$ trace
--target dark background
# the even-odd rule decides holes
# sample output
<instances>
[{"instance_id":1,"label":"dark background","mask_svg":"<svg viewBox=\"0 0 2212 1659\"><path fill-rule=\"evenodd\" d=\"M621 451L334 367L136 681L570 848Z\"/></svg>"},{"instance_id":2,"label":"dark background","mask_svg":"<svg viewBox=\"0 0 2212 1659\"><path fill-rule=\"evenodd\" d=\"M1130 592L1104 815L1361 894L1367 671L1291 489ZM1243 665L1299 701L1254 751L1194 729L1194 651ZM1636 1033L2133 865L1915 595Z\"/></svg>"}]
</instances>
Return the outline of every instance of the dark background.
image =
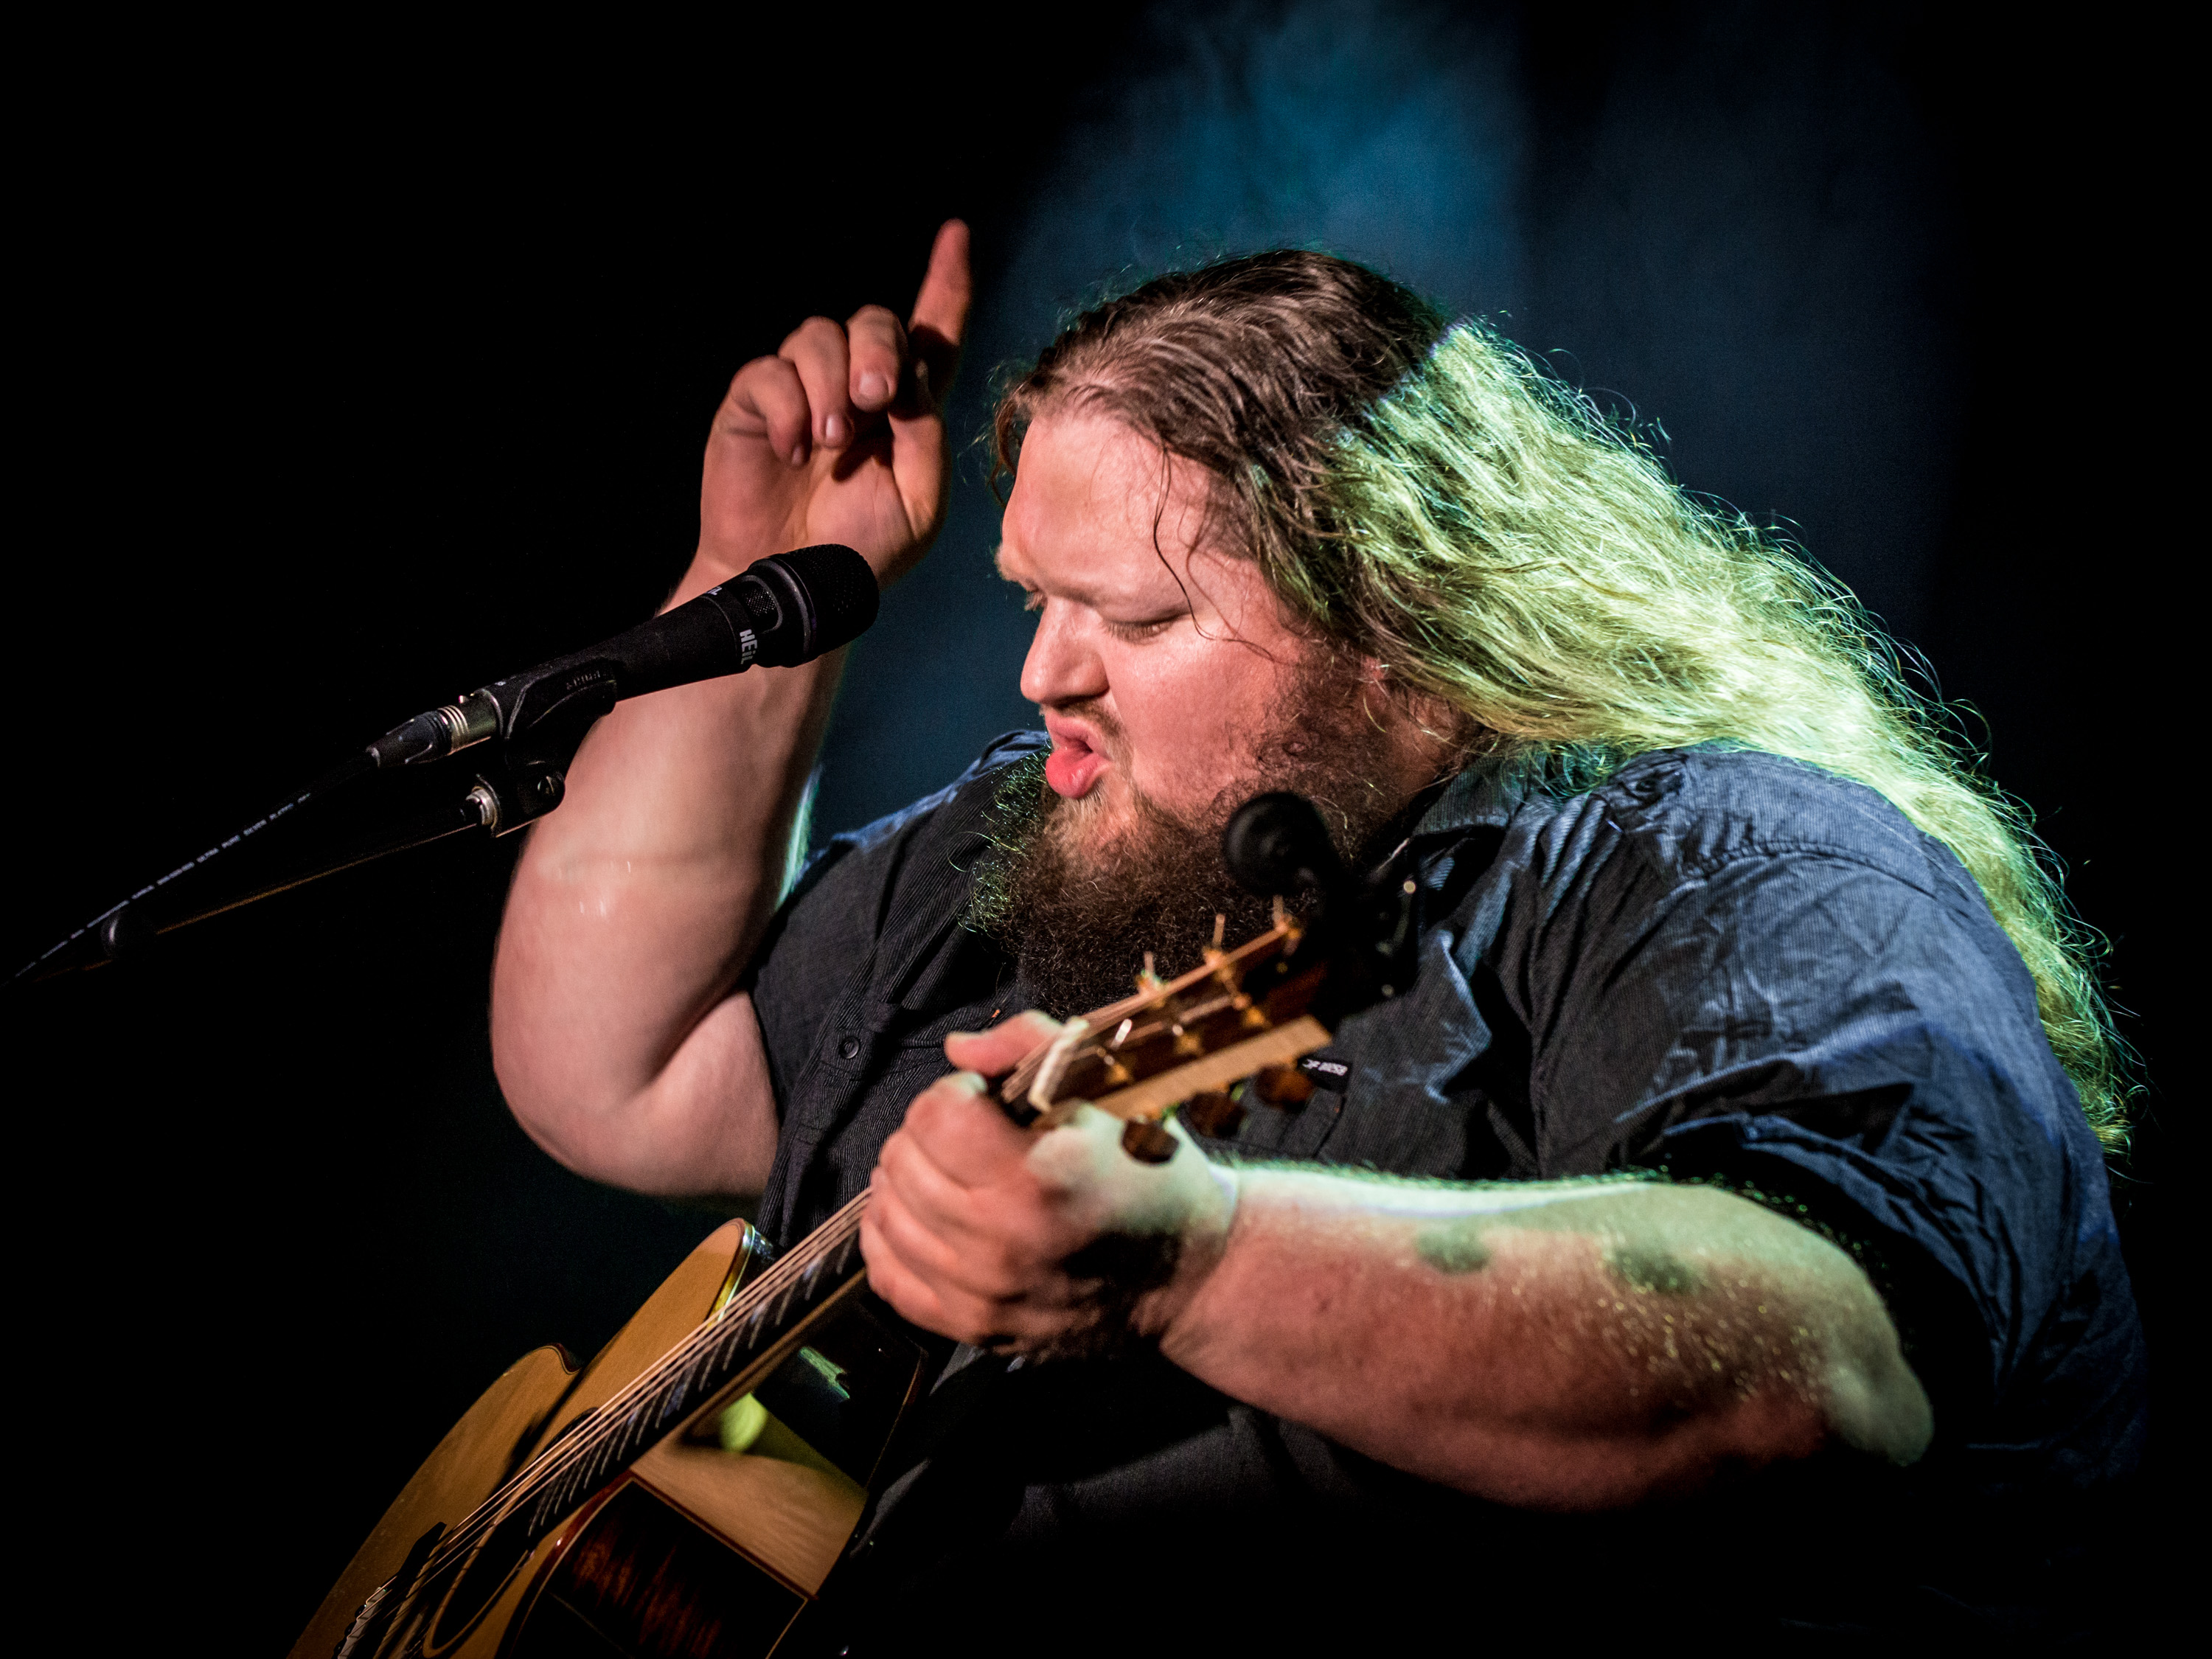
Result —
<instances>
[{"instance_id":1,"label":"dark background","mask_svg":"<svg viewBox=\"0 0 2212 1659\"><path fill-rule=\"evenodd\" d=\"M703 430L728 376L808 313L909 300L934 224L957 212L975 227L980 305L952 415L963 436L981 428L992 366L1036 351L1068 307L1163 267L1267 244L1310 243L1364 258L1504 331L1657 433L1680 480L1784 527L1920 650L2061 859L2081 913L2112 939L2109 975L2153 1080L2175 1045L2179 908L2142 845L2172 747L2154 678L2156 577L2175 537L2130 381L2163 359L2146 87L2165 48L2110 16L2063 35L1995 37L1908 7L1170 5L1048 39L1031 15L625 41L343 38L249 44L206 36L58 45L40 65L52 114L21 157L11 627L23 673L9 748L15 876L3 934L12 964L238 825L355 744L459 690L612 632L650 612L689 556ZM485 1039L485 976L514 842L452 842L171 938L150 959L9 994L4 1012L15 1177L20 1375L52 1392L58 1535L110 1536L122 1511L166 1528L109 1602L118 1627L221 1592L240 1653L283 1646L420 1455L505 1363L543 1340L589 1352L714 1220L569 1176L526 1142L500 1103ZM857 650L823 764L817 839L935 787L999 731L1032 721L1014 686L1027 627L988 573L994 511L971 453L946 536ZM2174 1158L2154 1087L2116 1190L2157 1355L2172 1316L2160 1232Z\"/></svg>"}]
</instances>

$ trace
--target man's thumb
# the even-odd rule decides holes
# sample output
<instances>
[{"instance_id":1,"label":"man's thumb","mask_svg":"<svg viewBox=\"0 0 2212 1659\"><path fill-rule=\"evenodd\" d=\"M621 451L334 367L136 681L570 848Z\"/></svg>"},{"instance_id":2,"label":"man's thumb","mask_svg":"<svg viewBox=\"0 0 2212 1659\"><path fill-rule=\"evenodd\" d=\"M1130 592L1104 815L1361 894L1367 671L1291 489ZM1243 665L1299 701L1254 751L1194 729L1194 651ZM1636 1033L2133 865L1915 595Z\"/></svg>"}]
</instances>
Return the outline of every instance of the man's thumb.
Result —
<instances>
[{"instance_id":1,"label":"man's thumb","mask_svg":"<svg viewBox=\"0 0 2212 1659\"><path fill-rule=\"evenodd\" d=\"M999 1076L1012 1069L1025 1055L1051 1041L1060 1030L1059 1023L1036 1011L1030 1010L984 1033L950 1033L945 1039L945 1057L957 1067L977 1072L987 1077Z\"/></svg>"}]
</instances>

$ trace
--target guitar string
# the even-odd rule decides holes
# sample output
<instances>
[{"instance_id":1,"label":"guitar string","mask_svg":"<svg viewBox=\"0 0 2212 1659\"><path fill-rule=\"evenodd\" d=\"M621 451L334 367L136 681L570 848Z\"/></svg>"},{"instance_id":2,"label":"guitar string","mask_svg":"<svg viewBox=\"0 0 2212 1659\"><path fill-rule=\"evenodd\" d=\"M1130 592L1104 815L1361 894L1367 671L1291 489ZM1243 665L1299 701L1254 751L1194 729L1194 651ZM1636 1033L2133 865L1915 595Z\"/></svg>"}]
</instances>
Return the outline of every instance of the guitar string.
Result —
<instances>
[{"instance_id":1,"label":"guitar string","mask_svg":"<svg viewBox=\"0 0 2212 1659\"><path fill-rule=\"evenodd\" d=\"M823 1224L732 1302L711 1324L703 1324L593 1411L595 1425L562 1440L490 1495L434 1549L424 1569L426 1574L441 1569L484 1534L594 1456L628 1427L635 1410L677 1382L729 1328L742 1323L791 1284L852 1240L867 1195L865 1192ZM1172 1001L1177 994L1209 977L1219 964L1213 964L1098 1011L1093 1017L1102 1024ZM1234 954L1240 958L1255 952L1268 941L1260 939ZM1034 1073L1038 1054L1032 1052L1016 1070Z\"/></svg>"},{"instance_id":2,"label":"guitar string","mask_svg":"<svg viewBox=\"0 0 2212 1659\"><path fill-rule=\"evenodd\" d=\"M472 1547L476 1540L596 1454L625 1429L636 1407L672 1384L722 1335L775 1300L781 1291L854 1238L869 1194L864 1190L766 1270L755 1285L740 1292L711 1323L704 1323L605 1401L591 1409L595 1424L556 1443L490 1494L434 1547L418 1577L425 1579ZM1180 994L1214 976L1224 968L1260 955L1290 930L1278 927L1221 958L1094 1012L1088 1018L1098 1028L1115 1026L1139 1012L1171 1003ZM1035 1075L1048 1045L1042 1045L1019 1061L1001 1090L1006 1098L1018 1100Z\"/></svg>"},{"instance_id":3,"label":"guitar string","mask_svg":"<svg viewBox=\"0 0 2212 1659\"><path fill-rule=\"evenodd\" d=\"M730 1304L711 1325L703 1325L593 1411L596 1425L563 1440L490 1495L435 1549L424 1571L441 1568L452 1557L594 1455L626 1427L635 1407L672 1383L733 1323L741 1323L787 1285L851 1240L866 1196L865 1192L818 1228ZM1143 1010L1171 1003L1177 995L1213 976L1224 963L1216 962L1097 1011L1091 1018L1102 1028ZM1040 1048L1025 1056L1003 1089L1010 1098L1019 1098L1016 1087L1024 1072L1033 1078L1044 1050ZM1275 933L1251 940L1226 959L1240 965L1273 942Z\"/></svg>"},{"instance_id":4,"label":"guitar string","mask_svg":"<svg viewBox=\"0 0 2212 1659\"><path fill-rule=\"evenodd\" d=\"M558 1443L484 1500L437 1546L422 1571L424 1577L443 1570L457 1554L465 1553L483 1534L526 1509L530 1501L593 1456L629 1426L635 1408L666 1387L721 1335L781 1292L795 1279L848 1241L855 1231L842 1211L730 1304L720 1318L701 1327L636 1378L593 1409L594 1425ZM865 1207L865 1193L848 1209Z\"/></svg>"},{"instance_id":5,"label":"guitar string","mask_svg":"<svg viewBox=\"0 0 2212 1659\"><path fill-rule=\"evenodd\" d=\"M491 1493L436 1546L418 1575L418 1582L441 1570L489 1529L526 1508L529 1500L555 1483L618 1435L629 1420L632 1407L669 1384L718 1339L775 1298L782 1290L853 1238L869 1194L863 1191L732 1299L719 1317L699 1327L628 1384L592 1410L595 1423L557 1442Z\"/></svg>"},{"instance_id":6,"label":"guitar string","mask_svg":"<svg viewBox=\"0 0 2212 1659\"><path fill-rule=\"evenodd\" d=\"M1108 1031L1144 1010L1167 1006L1188 990L1217 976L1224 969L1233 967L1248 971L1263 960L1270 946L1292 938L1292 927L1280 923L1213 962L1206 963L1152 989L1139 988L1133 995L1091 1012L1084 1018L1094 1031ZM1001 1097L1012 1103L1025 1096L1051 1045L1041 1044L1018 1062L1000 1088ZM1104 1043L1091 1046L1091 1053L1103 1052Z\"/></svg>"}]
</instances>

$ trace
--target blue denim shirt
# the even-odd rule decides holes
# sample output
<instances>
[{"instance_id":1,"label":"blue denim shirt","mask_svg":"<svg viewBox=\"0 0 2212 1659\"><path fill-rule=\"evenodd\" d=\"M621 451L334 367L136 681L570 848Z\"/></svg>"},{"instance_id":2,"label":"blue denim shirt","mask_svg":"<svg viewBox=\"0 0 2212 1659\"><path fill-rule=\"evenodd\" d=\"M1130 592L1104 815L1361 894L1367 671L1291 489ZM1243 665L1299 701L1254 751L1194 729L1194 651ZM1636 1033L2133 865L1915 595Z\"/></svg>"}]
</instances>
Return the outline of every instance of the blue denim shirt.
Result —
<instances>
[{"instance_id":1,"label":"blue denim shirt","mask_svg":"<svg viewBox=\"0 0 2212 1659\"><path fill-rule=\"evenodd\" d=\"M1478 769L1449 784L1397 856L1419 885L1419 973L1408 993L1344 1020L1317 1075L1331 1084L1296 1112L1255 1111L1214 1157L1292 1159L1427 1177L1522 1181L1641 1170L1719 1183L1822 1230L1856 1256L1886 1299L1936 1409L1936 1446L1912 1473L1838 1476L1884 1515L2060 1511L2133 1468L2144 1432L2144 1352L2095 1140L2039 1027L2032 980L1966 870L1876 793L1808 766L1754 752L1698 748L1640 757L1592 790L1565 794ZM1012 963L959 924L997 772L1043 741L1033 733L1001 740L951 789L830 847L781 912L753 985L785 1122L762 1221L772 1237L796 1237L859 1190L913 1095L943 1072L942 1036L1025 1005ZM1314 1514L1382 1527L1416 1515L1424 1537L1498 1525L1474 1500L1445 1497L1143 1359L1033 1369L981 1412L997 1441L922 1509L947 1516L997 1482L983 1517L964 1523L998 1559L1169 1526L1193 1514ZM1930 1590L1947 1604L2034 1599L2014 1589ZM1753 1503L1803 1486L1800 1470L1753 1483ZM1087 1450L1079 1444L1102 1412L1114 1427Z\"/></svg>"}]
</instances>

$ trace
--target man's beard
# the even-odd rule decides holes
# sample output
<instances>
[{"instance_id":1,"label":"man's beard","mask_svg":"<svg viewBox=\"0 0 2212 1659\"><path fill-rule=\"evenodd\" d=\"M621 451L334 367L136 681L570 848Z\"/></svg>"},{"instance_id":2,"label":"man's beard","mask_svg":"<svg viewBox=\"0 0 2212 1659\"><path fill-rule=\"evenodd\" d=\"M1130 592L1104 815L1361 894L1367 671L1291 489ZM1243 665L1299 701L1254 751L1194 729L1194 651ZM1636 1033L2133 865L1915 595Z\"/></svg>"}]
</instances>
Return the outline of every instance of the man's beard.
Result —
<instances>
[{"instance_id":1,"label":"man's beard","mask_svg":"<svg viewBox=\"0 0 2212 1659\"><path fill-rule=\"evenodd\" d=\"M1271 896L1249 894L1230 876L1221 854L1222 831L1239 805L1256 793L1285 788L1306 796L1320 809L1340 856L1357 866L1379 851L1376 844L1407 805L1372 775L1371 758L1381 736L1342 678L1309 674L1255 749L1249 765L1191 821L1131 788L1131 822L1102 837L1103 791L1071 801L1045 785L1042 756L1010 770L998 796L994 851L981 866L967 921L1014 953L1038 1007L1065 1018L1127 996L1148 952L1164 977L1197 967L1221 917L1224 943L1233 947L1272 925Z\"/></svg>"}]
</instances>

